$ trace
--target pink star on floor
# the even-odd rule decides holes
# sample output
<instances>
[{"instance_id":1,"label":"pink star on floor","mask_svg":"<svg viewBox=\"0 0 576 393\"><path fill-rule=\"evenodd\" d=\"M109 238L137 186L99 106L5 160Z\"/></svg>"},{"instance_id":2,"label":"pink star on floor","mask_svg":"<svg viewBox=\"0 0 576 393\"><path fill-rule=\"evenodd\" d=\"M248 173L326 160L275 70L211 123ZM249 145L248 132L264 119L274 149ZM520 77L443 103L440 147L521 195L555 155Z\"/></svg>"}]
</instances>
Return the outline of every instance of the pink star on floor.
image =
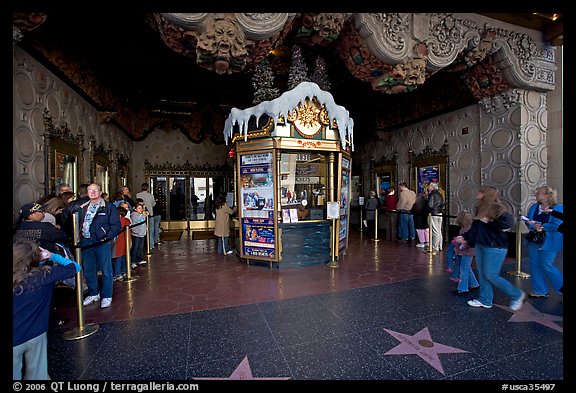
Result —
<instances>
[{"instance_id":1,"label":"pink star on floor","mask_svg":"<svg viewBox=\"0 0 576 393\"><path fill-rule=\"evenodd\" d=\"M192 379L197 380L287 380L291 377L271 377L269 378L265 377L261 378L257 378L253 376L249 362L246 355L241 362L229 377L197 377Z\"/></svg>"},{"instance_id":2,"label":"pink star on floor","mask_svg":"<svg viewBox=\"0 0 576 393\"><path fill-rule=\"evenodd\" d=\"M402 343L385 353L385 355L417 355L428 363L440 372L445 375L445 373L438 356L439 353L467 353L467 351L433 342L427 327L411 336L386 329L383 329Z\"/></svg>"},{"instance_id":3,"label":"pink star on floor","mask_svg":"<svg viewBox=\"0 0 576 393\"><path fill-rule=\"evenodd\" d=\"M521 310L514 312L512 316L507 322L534 322L538 323L562 333L563 333L563 328L557 324L552 321L563 321L563 317L551 314L543 313L536 309L531 303L525 303ZM509 307L501 305L495 305L502 309L510 311Z\"/></svg>"}]
</instances>

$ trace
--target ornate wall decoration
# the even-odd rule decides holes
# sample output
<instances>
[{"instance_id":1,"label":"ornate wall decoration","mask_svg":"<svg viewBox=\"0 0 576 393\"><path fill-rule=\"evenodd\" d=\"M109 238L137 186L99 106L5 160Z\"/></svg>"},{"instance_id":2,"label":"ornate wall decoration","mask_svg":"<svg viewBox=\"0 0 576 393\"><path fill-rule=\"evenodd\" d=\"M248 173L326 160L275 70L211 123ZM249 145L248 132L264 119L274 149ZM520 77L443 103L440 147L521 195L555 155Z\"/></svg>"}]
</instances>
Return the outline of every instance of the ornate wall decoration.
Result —
<instances>
[{"instance_id":1,"label":"ornate wall decoration","mask_svg":"<svg viewBox=\"0 0 576 393\"><path fill-rule=\"evenodd\" d=\"M510 89L510 86L503 74L490 56L464 73L464 79L468 87L476 99L481 100L486 97L494 96Z\"/></svg>"}]
</instances>

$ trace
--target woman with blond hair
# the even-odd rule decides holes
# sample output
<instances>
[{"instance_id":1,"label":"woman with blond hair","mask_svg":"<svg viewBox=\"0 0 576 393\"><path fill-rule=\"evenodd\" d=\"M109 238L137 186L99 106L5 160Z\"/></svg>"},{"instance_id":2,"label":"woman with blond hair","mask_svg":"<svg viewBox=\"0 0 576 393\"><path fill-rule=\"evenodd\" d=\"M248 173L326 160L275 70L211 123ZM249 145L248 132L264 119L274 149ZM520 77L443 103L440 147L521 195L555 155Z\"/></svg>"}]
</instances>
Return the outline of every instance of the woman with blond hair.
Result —
<instances>
[{"instance_id":1,"label":"woman with blond hair","mask_svg":"<svg viewBox=\"0 0 576 393\"><path fill-rule=\"evenodd\" d=\"M563 281L563 277L562 273L554 263L557 255L563 248L563 234L557 230L562 223L562 220L549 213L552 211L563 213L563 205L557 202L557 193L554 188L547 186L541 186L536 189L536 202L531 205L528 211L526 224L529 229L537 232L544 231L545 235L542 243L528 242L529 258L531 273L530 277L532 289L529 293L530 297L540 298L549 296L548 285L545 279L548 279L556 292L562 293Z\"/></svg>"},{"instance_id":2,"label":"woman with blond hair","mask_svg":"<svg viewBox=\"0 0 576 393\"><path fill-rule=\"evenodd\" d=\"M481 186L477 194L476 212L471 227L457 240L458 244L466 240L470 247L475 249L476 264L478 272L480 287L478 299L469 300L467 304L473 307L493 308L493 288L496 287L506 294L511 299L510 310L517 311L521 309L526 295L524 291L516 287L502 276L500 272L508 250L508 239L507 232L514 227L515 222L514 218L506 209L500 200L499 193L495 187L489 186Z\"/></svg>"}]
</instances>

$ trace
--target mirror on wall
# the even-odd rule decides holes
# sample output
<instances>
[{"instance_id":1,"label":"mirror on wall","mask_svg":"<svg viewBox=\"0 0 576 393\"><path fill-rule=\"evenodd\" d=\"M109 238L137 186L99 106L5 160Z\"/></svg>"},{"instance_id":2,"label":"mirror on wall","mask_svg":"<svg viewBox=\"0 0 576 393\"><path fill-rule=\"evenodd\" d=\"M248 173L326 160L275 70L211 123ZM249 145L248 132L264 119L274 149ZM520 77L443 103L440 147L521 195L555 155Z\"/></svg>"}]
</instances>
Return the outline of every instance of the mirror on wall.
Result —
<instances>
[{"instance_id":1,"label":"mirror on wall","mask_svg":"<svg viewBox=\"0 0 576 393\"><path fill-rule=\"evenodd\" d=\"M53 125L52 117L47 109L44 109L44 138L45 184L44 189L45 195L56 192L58 186L63 183L69 184L74 192L78 192L79 177L82 172L82 163L81 156L83 149L83 133L81 128L74 132L68 128L68 124L64 123L57 127Z\"/></svg>"},{"instance_id":2,"label":"mirror on wall","mask_svg":"<svg viewBox=\"0 0 576 393\"><path fill-rule=\"evenodd\" d=\"M382 202L384 201L384 198L390 189L397 189L397 166L395 162L390 162L390 161L373 167L374 189Z\"/></svg>"}]
</instances>

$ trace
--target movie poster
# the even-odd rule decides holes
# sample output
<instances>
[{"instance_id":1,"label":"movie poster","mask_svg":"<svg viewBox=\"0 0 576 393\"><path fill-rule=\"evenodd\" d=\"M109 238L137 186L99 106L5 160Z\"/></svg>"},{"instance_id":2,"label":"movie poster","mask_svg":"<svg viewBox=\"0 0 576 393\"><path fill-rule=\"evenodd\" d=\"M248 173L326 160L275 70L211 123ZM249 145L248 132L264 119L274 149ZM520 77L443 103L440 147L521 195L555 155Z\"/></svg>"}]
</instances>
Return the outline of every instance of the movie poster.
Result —
<instances>
[{"instance_id":1,"label":"movie poster","mask_svg":"<svg viewBox=\"0 0 576 393\"><path fill-rule=\"evenodd\" d=\"M431 165L433 166L420 167L418 168L417 177L418 175L417 184L417 193L424 192L427 188L429 182L440 182L440 169L439 165Z\"/></svg>"},{"instance_id":2,"label":"movie poster","mask_svg":"<svg viewBox=\"0 0 576 393\"><path fill-rule=\"evenodd\" d=\"M346 242L348 227L348 218L350 195L350 160L342 157L341 166L341 179L340 202L340 215L339 238L339 249L342 249L346 247Z\"/></svg>"},{"instance_id":3,"label":"movie poster","mask_svg":"<svg viewBox=\"0 0 576 393\"><path fill-rule=\"evenodd\" d=\"M249 154L240 157L240 174L241 200L239 204L242 214L242 252L245 257L253 257L259 259L275 259L274 203L273 157L272 152L267 153Z\"/></svg>"}]
</instances>

